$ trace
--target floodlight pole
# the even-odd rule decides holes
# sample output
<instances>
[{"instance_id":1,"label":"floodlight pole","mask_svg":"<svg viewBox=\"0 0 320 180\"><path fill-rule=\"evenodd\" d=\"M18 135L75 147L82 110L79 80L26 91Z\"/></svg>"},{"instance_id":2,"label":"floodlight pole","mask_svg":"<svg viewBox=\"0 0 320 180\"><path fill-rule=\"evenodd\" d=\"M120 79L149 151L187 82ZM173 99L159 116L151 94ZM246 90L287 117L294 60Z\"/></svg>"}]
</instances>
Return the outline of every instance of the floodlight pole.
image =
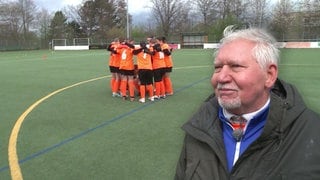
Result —
<instances>
[{"instance_id":1,"label":"floodlight pole","mask_svg":"<svg viewBox=\"0 0 320 180\"><path fill-rule=\"evenodd\" d=\"M129 22L129 7L128 0L127 1L127 9L126 13L127 17L127 23L126 27L127 33L127 40L128 40L130 36L129 31L129 25L130 27Z\"/></svg>"}]
</instances>

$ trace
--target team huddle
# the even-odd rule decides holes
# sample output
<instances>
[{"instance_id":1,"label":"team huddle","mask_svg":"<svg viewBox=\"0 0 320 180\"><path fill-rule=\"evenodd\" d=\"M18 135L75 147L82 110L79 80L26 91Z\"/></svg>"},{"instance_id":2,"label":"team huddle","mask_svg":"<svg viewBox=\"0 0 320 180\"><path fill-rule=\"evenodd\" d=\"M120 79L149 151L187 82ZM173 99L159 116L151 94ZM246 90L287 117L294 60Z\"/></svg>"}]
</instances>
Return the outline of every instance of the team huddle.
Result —
<instances>
[{"instance_id":1,"label":"team huddle","mask_svg":"<svg viewBox=\"0 0 320 180\"><path fill-rule=\"evenodd\" d=\"M157 38L148 38L147 42L141 41L138 46L135 46L133 41L122 41L117 38L109 45L107 49L110 53L109 66L112 76L110 81L110 85L113 97L122 97L123 100L130 98L130 101L134 101L136 94L139 94L139 102L145 103L147 94L150 101L157 99L165 98L168 95L173 95L172 83L170 78L170 74L172 71L173 64L171 56L172 49L166 42L165 37L159 37ZM135 63L134 56L136 56L136 61Z\"/></svg>"}]
</instances>

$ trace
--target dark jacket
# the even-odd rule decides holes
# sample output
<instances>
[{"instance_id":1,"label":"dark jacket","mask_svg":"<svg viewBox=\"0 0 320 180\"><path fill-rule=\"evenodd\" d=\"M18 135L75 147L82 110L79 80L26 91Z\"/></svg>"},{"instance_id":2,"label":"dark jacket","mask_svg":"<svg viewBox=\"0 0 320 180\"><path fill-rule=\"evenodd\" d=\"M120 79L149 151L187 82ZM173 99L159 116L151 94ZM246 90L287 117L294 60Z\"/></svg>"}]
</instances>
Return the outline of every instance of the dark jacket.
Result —
<instances>
[{"instance_id":1,"label":"dark jacket","mask_svg":"<svg viewBox=\"0 0 320 180\"><path fill-rule=\"evenodd\" d=\"M182 126L186 134L180 158L177 166L175 180L234 180L238 179L255 180L316 180L320 180L320 120L318 115L307 108L297 90L291 85L278 79L271 93L270 109L265 126L261 135L257 140L253 142L239 158L230 173L228 171L221 126L221 122L218 118L218 102L214 95L210 96L188 122Z\"/></svg>"}]
</instances>

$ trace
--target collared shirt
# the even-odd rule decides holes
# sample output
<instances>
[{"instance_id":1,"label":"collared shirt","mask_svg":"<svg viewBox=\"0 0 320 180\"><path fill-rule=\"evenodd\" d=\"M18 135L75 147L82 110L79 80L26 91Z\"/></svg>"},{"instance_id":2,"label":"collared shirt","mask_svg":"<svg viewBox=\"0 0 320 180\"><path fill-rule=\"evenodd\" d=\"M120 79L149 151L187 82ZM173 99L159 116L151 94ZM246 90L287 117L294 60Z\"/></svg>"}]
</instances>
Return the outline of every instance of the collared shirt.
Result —
<instances>
[{"instance_id":1,"label":"collared shirt","mask_svg":"<svg viewBox=\"0 0 320 180\"><path fill-rule=\"evenodd\" d=\"M264 106L256 111L254 112L249 113L241 115L243 118L247 120L247 121L244 131L245 131L247 127L250 122L251 118L252 119L258 114L262 111L266 109L269 106L270 102L270 98L268 98L268 99ZM226 119L229 119L233 116L235 116L235 114L230 113L225 109L223 109L223 115L224 115Z\"/></svg>"},{"instance_id":2,"label":"collared shirt","mask_svg":"<svg viewBox=\"0 0 320 180\"><path fill-rule=\"evenodd\" d=\"M232 134L233 130L229 123L228 124L228 119L235 115L228 112L224 109L220 107L219 110L219 118L222 122L223 124L222 128L226 154L227 155L228 169L230 171L241 155L253 141L255 141L261 134L265 123L267 119L268 112L269 110L270 98L269 98L263 107L256 111L251 113L240 115L243 117L247 120L246 127L245 125L243 138L238 142L235 140Z\"/></svg>"}]
</instances>

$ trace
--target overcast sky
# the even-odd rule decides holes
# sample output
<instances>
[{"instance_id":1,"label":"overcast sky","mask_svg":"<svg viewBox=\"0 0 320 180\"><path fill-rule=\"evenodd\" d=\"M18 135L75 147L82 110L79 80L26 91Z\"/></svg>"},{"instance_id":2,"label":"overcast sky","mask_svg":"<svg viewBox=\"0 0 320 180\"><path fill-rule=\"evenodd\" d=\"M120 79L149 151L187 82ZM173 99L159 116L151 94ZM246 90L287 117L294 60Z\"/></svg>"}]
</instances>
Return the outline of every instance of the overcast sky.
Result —
<instances>
[{"instance_id":1,"label":"overcast sky","mask_svg":"<svg viewBox=\"0 0 320 180\"><path fill-rule=\"evenodd\" d=\"M50 12L53 11L61 10L65 7L69 5L77 6L77 5L81 4L82 0L34 0L35 4L39 7L42 8L42 7L50 11ZM148 11L148 8L145 7L151 4L150 3L149 0L128 0L129 8L129 13L131 13L131 14L143 11Z\"/></svg>"}]
</instances>

